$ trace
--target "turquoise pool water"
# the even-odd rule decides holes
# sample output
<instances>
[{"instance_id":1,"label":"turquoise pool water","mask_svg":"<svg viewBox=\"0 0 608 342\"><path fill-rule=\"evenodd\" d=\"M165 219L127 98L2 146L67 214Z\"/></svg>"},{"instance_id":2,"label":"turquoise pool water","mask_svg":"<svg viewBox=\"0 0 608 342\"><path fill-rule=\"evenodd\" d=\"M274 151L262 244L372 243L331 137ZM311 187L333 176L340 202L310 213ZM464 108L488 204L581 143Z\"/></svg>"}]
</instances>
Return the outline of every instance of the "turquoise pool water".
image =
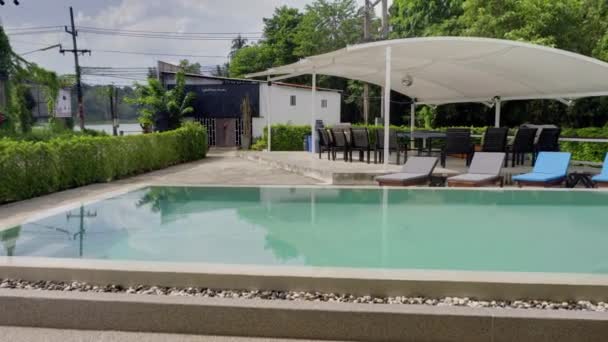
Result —
<instances>
[{"instance_id":1,"label":"turquoise pool water","mask_svg":"<svg viewBox=\"0 0 608 342\"><path fill-rule=\"evenodd\" d=\"M279 188L151 187L132 192L0 232L0 255L182 262L198 262L232 264L289 265L369 268L555 272L608 274L608 192L412 190ZM81 211L86 217L81 221Z\"/></svg>"}]
</instances>

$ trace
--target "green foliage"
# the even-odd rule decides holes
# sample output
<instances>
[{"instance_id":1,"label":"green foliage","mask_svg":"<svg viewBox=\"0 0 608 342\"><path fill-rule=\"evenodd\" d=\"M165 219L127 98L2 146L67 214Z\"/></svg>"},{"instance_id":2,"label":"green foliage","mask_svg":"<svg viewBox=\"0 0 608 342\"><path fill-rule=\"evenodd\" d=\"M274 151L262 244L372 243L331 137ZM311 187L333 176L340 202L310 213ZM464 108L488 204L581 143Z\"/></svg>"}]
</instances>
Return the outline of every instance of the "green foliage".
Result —
<instances>
[{"instance_id":1,"label":"green foliage","mask_svg":"<svg viewBox=\"0 0 608 342\"><path fill-rule=\"evenodd\" d=\"M272 125L272 142L271 147L273 151L299 151L303 150L303 146L305 136L311 133L309 125L301 125L303 126L276 124L278 125ZM264 134L251 148L255 150L261 150L267 148L268 135L267 128L264 128Z\"/></svg>"},{"instance_id":2,"label":"green foliage","mask_svg":"<svg viewBox=\"0 0 608 342\"><path fill-rule=\"evenodd\" d=\"M298 9L285 6L276 8L272 18L264 18L264 30L265 44L271 46L274 54L273 59L273 65L282 65L292 63L297 61L294 51L298 45L296 39L296 33L303 16Z\"/></svg>"},{"instance_id":3,"label":"green foliage","mask_svg":"<svg viewBox=\"0 0 608 342\"><path fill-rule=\"evenodd\" d=\"M274 58L272 49L265 44L256 44L241 48L234 56L229 65L229 73L231 77L242 77L247 74L266 69L272 66L273 60Z\"/></svg>"},{"instance_id":4,"label":"green foliage","mask_svg":"<svg viewBox=\"0 0 608 342\"><path fill-rule=\"evenodd\" d=\"M264 40L257 44L249 45L233 51L232 57L229 68L231 77L241 77L246 74L263 70L275 66L295 62L300 58L319 53L331 51L360 41L362 37L362 17L357 8L354 0L316 0L312 4L307 5L303 13L297 9L284 6L276 8L272 18L264 18ZM343 90L346 86L346 82L341 82ZM321 83L324 87L330 85Z\"/></svg>"},{"instance_id":5,"label":"green foliage","mask_svg":"<svg viewBox=\"0 0 608 342\"><path fill-rule=\"evenodd\" d=\"M359 14L354 0L316 0L311 4L306 6L305 13L295 35L295 41L297 45L294 52L298 56L307 56L332 51L350 44L358 42L362 39L363 34L362 19Z\"/></svg>"},{"instance_id":6,"label":"green foliage","mask_svg":"<svg viewBox=\"0 0 608 342\"><path fill-rule=\"evenodd\" d=\"M391 36L397 38L443 35L449 34L455 24L455 19L459 17L463 11L462 7L464 0L394 0L393 4L390 9L390 21L392 29Z\"/></svg>"},{"instance_id":7,"label":"green foliage","mask_svg":"<svg viewBox=\"0 0 608 342\"><path fill-rule=\"evenodd\" d=\"M195 63L190 63L188 59L181 59L179 63L180 68L186 73L195 74L202 74L202 68L201 64L197 62Z\"/></svg>"},{"instance_id":8,"label":"green foliage","mask_svg":"<svg viewBox=\"0 0 608 342\"><path fill-rule=\"evenodd\" d=\"M23 133L27 133L31 131L33 121L32 110L35 106L35 100L32 95L28 86L22 84L18 84L12 88L10 110L18 122L19 130Z\"/></svg>"},{"instance_id":9,"label":"green foliage","mask_svg":"<svg viewBox=\"0 0 608 342\"><path fill-rule=\"evenodd\" d=\"M180 126L182 118L185 115L193 112L193 108L191 104L195 97L194 92L185 92L185 76L182 69L176 75L176 85L173 89L167 90L163 87L159 80L150 78L147 85L135 84L135 97L125 98L125 102L139 106L139 115L138 122L146 129L150 129L154 124L154 120L157 115L167 114L169 118L169 128L174 129Z\"/></svg>"},{"instance_id":10,"label":"green foliage","mask_svg":"<svg viewBox=\"0 0 608 342\"><path fill-rule=\"evenodd\" d=\"M207 147L206 130L199 124L187 123L182 128L168 132L140 135L116 137L104 136L71 136L63 138L55 138L44 142L21 141L6 139L0 140L0 182L0 203L21 200L53 192L93 183L103 182L162 168L181 163L205 158Z\"/></svg>"}]
</instances>

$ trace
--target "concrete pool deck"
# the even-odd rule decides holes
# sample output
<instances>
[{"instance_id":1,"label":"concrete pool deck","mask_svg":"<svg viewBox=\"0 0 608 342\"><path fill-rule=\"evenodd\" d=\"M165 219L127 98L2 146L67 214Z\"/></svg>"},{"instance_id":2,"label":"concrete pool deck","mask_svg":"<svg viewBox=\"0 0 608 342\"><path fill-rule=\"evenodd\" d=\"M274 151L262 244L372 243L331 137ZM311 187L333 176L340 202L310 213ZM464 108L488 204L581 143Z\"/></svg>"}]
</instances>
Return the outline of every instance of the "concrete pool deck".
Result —
<instances>
[{"instance_id":1,"label":"concrete pool deck","mask_svg":"<svg viewBox=\"0 0 608 342\"><path fill-rule=\"evenodd\" d=\"M328 160L326 154L320 159L317 154L296 151L282 152L268 152L242 151L237 154L242 158L315 179L327 184L338 185L378 185L373 178L389 173L399 172L401 165L396 165L396 159L394 153L391 157L391 165L373 164L373 155L371 163L361 162L357 160L350 162L344 162L340 153L335 161ZM446 177L466 173L467 169L464 159L447 157L445 169L438 165L434 170L433 175ZM513 167L503 167L501 172L506 184L511 184L511 176L531 171L530 161L526 161L525 165ZM600 168L586 165L575 165L570 166L570 172L579 172L600 173Z\"/></svg>"}]
</instances>

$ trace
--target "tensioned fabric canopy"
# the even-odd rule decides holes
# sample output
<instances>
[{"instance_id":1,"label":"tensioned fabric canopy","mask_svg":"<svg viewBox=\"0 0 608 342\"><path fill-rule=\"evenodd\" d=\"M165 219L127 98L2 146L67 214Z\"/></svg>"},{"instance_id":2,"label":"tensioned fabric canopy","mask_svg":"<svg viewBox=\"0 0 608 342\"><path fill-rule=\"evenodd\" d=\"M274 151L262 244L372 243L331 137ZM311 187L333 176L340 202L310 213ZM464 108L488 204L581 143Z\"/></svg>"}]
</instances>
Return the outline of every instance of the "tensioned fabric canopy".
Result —
<instances>
[{"instance_id":1,"label":"tensioned fabric canopy","mask_svg":"<svg viewBox=\"0 0 608 342\"><path fill-rule=\"evenodd\" d=\"M493 102L498 97L501 101L530 99L569 99L608 95L608 64L593 58L562 50L521 42L484 38L460 37L428 37L391 40L355 45L329 53L306 58L296 63L249 75L251 77L284 75L279 78L313 73L347 78L384 86L386 82L385 77L387 48L390 47L390 79L391 89L415 99L417 103L432 104L471 102Z\"/></svg>"}]
</instances>

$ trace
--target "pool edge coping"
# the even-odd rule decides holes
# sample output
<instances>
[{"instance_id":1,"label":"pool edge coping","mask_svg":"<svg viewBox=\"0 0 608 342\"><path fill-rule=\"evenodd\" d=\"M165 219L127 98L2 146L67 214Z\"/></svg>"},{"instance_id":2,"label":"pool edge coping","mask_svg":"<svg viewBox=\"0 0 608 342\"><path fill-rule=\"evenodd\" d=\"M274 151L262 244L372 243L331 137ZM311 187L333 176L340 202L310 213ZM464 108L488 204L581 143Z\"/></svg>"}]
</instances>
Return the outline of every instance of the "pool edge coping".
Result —
<instances>
[{"instance_id":1,"label":"pool edge coping","mask_svg":"<svg viewBox=\"0 0 608 342\"><path fill-rule=\"evenodd\" d=\"M608 300L608 276L588 274L531 273L509 272L453 271L411 269L406 270L386 269L362 269L348 268L275 266L129 261L115 261L84 259L71 259L28 257L0 257L0 277L33 281L45 280L60 281L78 281L101 285L118 284L125 286L144 285L174 287L195 287L219 289L254 290L311 291L360 295L389 296L422 296L434 298L449 297L464 297L493 300L541 299L558 301L569 300L587 300L599 302Z\"/></svg>"},{"instance_id":2,"label":"pool edge coping","mask_svg":"<svg viewBox=\"0 0 608 342\"><path fill-rule=\"evenodd\" d=\"M0 303L6 310L0 311L0 325L70 329L105 330L203 334L231 336L243 336L337 340L404 341L426 340L457 341L512 341L529 342L550 341L555 342L581 340L592 341L602 341L608 332L608 314L591 312L454 307L431 307L420 305L405 305L297 302L284 302L265 300L117 294L111 293L83 293L0 289Z\"/></svg>"}]
</instances>

